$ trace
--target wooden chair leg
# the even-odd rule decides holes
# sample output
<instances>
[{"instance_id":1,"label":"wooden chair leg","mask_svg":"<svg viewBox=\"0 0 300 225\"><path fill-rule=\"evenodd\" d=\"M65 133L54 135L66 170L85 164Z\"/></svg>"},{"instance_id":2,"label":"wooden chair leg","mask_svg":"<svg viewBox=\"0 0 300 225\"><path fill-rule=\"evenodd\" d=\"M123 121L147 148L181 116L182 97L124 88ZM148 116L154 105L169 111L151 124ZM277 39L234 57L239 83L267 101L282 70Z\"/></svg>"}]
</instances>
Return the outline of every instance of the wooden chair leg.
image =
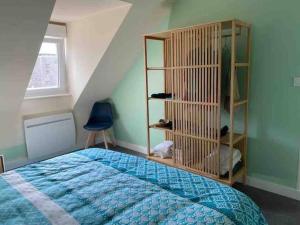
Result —
<instances>
[{"instance_id":1,"label":"wooden chair leg","mask_svg":"<svg viewBox=\"0 0 300 225\"><path fill-rule=\"evenodd\" d=\"M105 130L102 131L105 147L107 150L108 148L108 146L105 133Z\"/></svg>"},{"instance_id":2,"label":"wooden chair leg","mask_svg":"<svg viewBox=\"0 0 300 225\"><path fill-rule=\"evenodd\" d=\"M85 147L85 149L89 148L92 136L92 132L89 132L88 135Z\"/></svg>"},{"instance_id":3,"label":"wooden chair leg","mask_svg":"<svg viewBox=\"0 0 300 225\"><path fill-rule=\"evenodd\" d=\"M96 144L96 140L97 132L93 132L92 141L92 146L95 146Z\"/></svg>"},{"instance_id":4,"label":"wooden chair leg","mask_svg":"<svg viewBox=\"0 0 300 225\"><path fill-rule=\"evenodd\" d=\"M95 146L96 142L96 140L97 132L89 132L85 147L85 149L89 148L91 146Z\"/></svg>"},{"instance_id":5,"label":"wooden chair leg","mask_svg":"<svg viewBox=\"0 0 300 225\"><path fill-rule=\"evenodd\" d=\"M242 182L245 186L247 183L247 177L246 172L244 172L243 179L242 178Z\"/></svg>"},{"instance_id":6,"label":"wooden chair leg","mask_svg":"<svg viewBox=\"0 0 300 225\"><path fill-rule=\"evenodd\" d=\"M117 145L117 143L112 129L108 131L111 141L113 146L116 147Z\"/></svg>"}]
</instances>

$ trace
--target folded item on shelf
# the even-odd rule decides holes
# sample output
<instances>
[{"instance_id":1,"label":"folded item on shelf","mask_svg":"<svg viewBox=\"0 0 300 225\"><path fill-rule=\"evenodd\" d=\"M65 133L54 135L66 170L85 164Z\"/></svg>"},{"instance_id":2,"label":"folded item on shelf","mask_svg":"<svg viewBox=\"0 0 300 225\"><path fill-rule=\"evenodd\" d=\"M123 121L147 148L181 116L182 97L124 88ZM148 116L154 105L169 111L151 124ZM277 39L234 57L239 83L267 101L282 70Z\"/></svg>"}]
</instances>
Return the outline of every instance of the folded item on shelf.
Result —
<instances>
[{"instance_id":1,"label":"folded item on shelf","mask_svg":"<svg viewBox=\"0 0 300 225\"><path fill-rule=\"evenodd\" d=\"M157 156L163 158L171 158L172 156L172 151L173 141L167 140L157 145L153 148L153 152L154 156Z\"/></svg>"},{"instance_id":2,"label":"folded item on shelf","mask_svg":"<svg viewBox=\"0 0 300 225\"><path fill-rule=\"evenodd\" d=\"M160 119L159 122L158 126L161 127L165 128L172 129L172 121L163 119Z\"/></svg>"},{"instance_id":3,"label":"folded item on shelf","mask_svg":"<svg viewBox=\"0 0 300 225\"><path fill-rule=\"evenodd\" d=\"M221 176L225 174L229 171L229 164L231 155L230 148L229 146L225 145L221 145L220 148L220 174ZM232 168L240 161L241 161L241 155L242 157L240 150L236 149L233 149L233 153ZM206 160L209 160L217 154L217 150L214 150L207 158Z\"/></svg>"},{"instance_id":4,"label":"folded item on shelf","mask_svg":"<svg viewBox=\"0 0 300 225\"><path fill-rule=\"evenodd\" d=\"M221 137L225 136L228 132L229 129L227 125L225 125L225 126L221 128L220 135Z\"/></svg>"},{"instance_id":5,"label":"folded item on shelf","mask_svg":"<svg viewBox=\"0 0 300 225\"><path fill-rule=\"evenodd\" d=\"M220 174L223 175L227 172L229 171L229 163L231 154L230 151L230 147L225 145L221 145L220 148ZM241 152L237 149L233 149L233 153L232 168L241 160Z\"/></svg>"},{"instance_id":6,"label":"folded item on shelf","mask_svg":"<svg viewBox=\"0 0 300 225\"><path fill-rule=\"evenodd\" d=\"M244 162L240 161L236 164L235 165L232 170L233 177L243 166L243 163ZM220 175L221 178L228 178L229 176L229 171L227 171L224 175Z\"/></svg>"},{"instance_id":7,"label":"folded item on shelf","mask_svg":"<svg viewBox=\"0 0 300 225\"><path fill-rule=\"evenodd\" d=\"M167 98L172 98L172 94L170 93L154 93L156 94L152 94L151 97L154 98L166 99Z\"/></svg>"}]
</instances>

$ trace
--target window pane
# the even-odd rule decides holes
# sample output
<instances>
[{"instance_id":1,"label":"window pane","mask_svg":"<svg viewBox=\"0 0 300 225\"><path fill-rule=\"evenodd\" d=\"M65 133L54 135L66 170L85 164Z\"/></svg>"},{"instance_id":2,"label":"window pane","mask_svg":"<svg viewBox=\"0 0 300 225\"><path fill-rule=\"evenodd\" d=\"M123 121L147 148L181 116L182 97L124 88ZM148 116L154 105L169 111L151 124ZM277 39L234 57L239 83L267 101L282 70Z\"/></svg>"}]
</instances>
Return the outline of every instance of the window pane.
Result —
<instances>
[{"instance_id":1,"label":"window pane","mask_svg":"<svg viewBox=\"0 0 300 225\"><path fill-rule=\"evenodd\" d=\"M29 84L28 89L37 89L54 88L58 88L59 86L59 67L58 63L57 44L55 43L47 42L43 42L40 50L39 55L34 68L31 79Z\"/></svg>"}]
</instances>

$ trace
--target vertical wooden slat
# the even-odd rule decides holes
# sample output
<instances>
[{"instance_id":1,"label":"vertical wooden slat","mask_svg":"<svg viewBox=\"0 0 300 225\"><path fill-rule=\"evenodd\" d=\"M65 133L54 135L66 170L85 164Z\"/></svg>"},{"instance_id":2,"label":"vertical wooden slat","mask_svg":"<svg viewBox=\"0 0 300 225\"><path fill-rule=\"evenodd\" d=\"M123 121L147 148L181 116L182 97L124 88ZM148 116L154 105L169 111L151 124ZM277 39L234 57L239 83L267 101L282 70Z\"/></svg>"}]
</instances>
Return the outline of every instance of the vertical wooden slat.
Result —
<instances>
[{"instance_id":1,"label":"vertical wooden slat","mask_svg":"<svg viewBox=\"0 0 300 225\"><path fill-rule=\"evenodd\" d=\"M166 46L166 42L164 39L163 44L163 67L165 68L167 65L167 61L166 63L167 58L166 53L167 55L166 50L167 52ZM163 77L164 75L163 83L164 89L164 93L167 93L167 70L163 70ZM164 102L164 118L166 119L168 118L167 109L168 109L167 102ZM168 133L166 130L164 133L165 138L164 136L165 141L167 138L168 140Z\"/></svg>"},{"instance_id":2,"label":"vertical wooden slat","mask_svg":"<svg viewBox=\"0 0 300 225\"><path fill-rule=\"evenodd\" d=\"M215 33L214 28L215 30L215 26L214 24L211 28L211 64L214 65L215 65L214 59L215 51L214 41L215 39ZM210 122L211 129L210 131L211 137L214 141L215 137L215 133L214 120L215 122L214 114L215 106L211 104L210 109L211 120ZM211 70L210 84L211 88L210 93L211 93L210 100L211 103L214 103L214 95L215 91L214 78L214 67L213 67L209 70ZM215 174L214 155L214 143L211 143L210 153L211 165L211 173L214 174Z\"/></svg>"},{"instance_id":3,"label":"vertical wooden slat","mask_svg":"<svg viewBox=\"0 0 300 225\"><path fill-rule=\"evenodd\" d=\"M175 124L175 113L174 106L173 102L170 102L169 104L171 112L171 116L173 125L172 129L173 133L172 132L173 150L173 155L172 155L174 164L176 161L176 141L174 136ZM175 34L171 33L171 37L169 41L168 40L169 52L168 50L169 56L168 54L169 59L168 62L169 62L168 66L172 67L174 65L174 61L175 54L173 42L174 40L174 35ZM171 86L172 99L175 99L175 77L174 70L170 70Z\"/></svg>"},{"instance_id":4,"label":"vertical wooden slat","mask_svg":"<svg viewBox=\"0 0 300 225\"><path fill-rule=\"evenodd\" d=\"M178 44L179 54L178 67L182 66L182 33L180 32L178 32ZM179 100L182 100L182 88L183 82L182 77L182 70L180 69L178 69L179 88L178 90L179 92ZM179 118L178 116L179 122L179 133L183 132L182 131L182 122L183 124L182 117L182 104L180 103L178 104L179 110ZM182 160L181 158L183 165L185 162L185 158L183 146L183 140L181 136L180 137L180 148L181 154Z\"/></svg>"},{"instance_id":5,"label":"vertical wooden slat","mask_svg":"<svg viewBox=\"0 0 300 225\"><path fill-rule=\"evenodd\" d=\"M146 98L146 118L147 136L147 151L148 157L150 154L150 136L149 119L149 108L148 91L148 71L147 54L147 40L145 36L144 38L144 56L145 76L145 80Z\"/></svg>"},{"instance_id":6,"label":"vertical wooden slat","mask_svg":"<svg viewBox=\"0 0 300 225\"><path fill-rule=\"evenodd\" d=\"M216 26L218 25L214 25L213 30L213 48L214 52L213 59L213 64L215 65L217 64L216 59L217 54L216 41L217 37ZM213 87L213 93L212 102L215 103L216 103L215 98L216 100L216 69L214 66L213 71L212 83ZM212 107L213 111L213 126L212 124L213 130L213 139L216 139L216 117L216 106L214 106ZM212 155L213 159L213 172L216 176L216 169L217 171L216 164L216 144L213 144Z\"/></svg>"},{"instance_id":7,"label":"vertical wooden slat","mask_svg":"<svg viewBox=\"0 0 300 225\"><path fill-rule=\"evenodd\" d=\"M204 47L205 55L205 66L209 65L208 64L208 29L206 25L205 28L205 43ZM204 76L204 101L206 104L207 100L207 67L205 67ZM206 139L207 137L207 106L205 103L204 108L204 135ZM208 172L207 149L207 141L204 141L205 149L204 153L205 155L205 170L206 174Z\"/></svg>"},{"instance_id":8,"label":"vertical wooden slat","mask_svg":"<svg viewBox=\"0 0 300 225\"><path fill-rule=\"evenodd\" d=\"M244 145L244 170L243 181L244 185L246 183L247 169L247 162L248 136L248 119L249 101L249 90L250 80L250 76L251 52L251 30L251 26L247 27L247 62L248 60L247 74L246 83L247 81L246 90L246 97L247 103L245 104L244 119L244 132L245 136Z\"/></svg>"},{"instance_id":9,"label":"vertical wooden slat","mask_svg":"<svg viewBox=\"0 0 300 225\"><path fill-rule=\"evenodd\" d=\"M222 25L221 22L218 26L218 63L217 82L218 82L217 86L217 103L218 101L217 108L218 106L217 113L217 137L217 141L218 139L217 146L217 160L216 158L217 164L217 175L219 178L220 174L220 136L221 118L221 109L220 111L221 105L221 78L222 60Z\"/></svg>"},{"instance_id":10,"label":"vertical wooden slat","mask_svg":"<svg viewBox=\"0 0 300 225\"><path fill-rule=\"evenodd\" d=\"M212 65L212 45L211 41L212 35L211 30L211 26L209 26L208 29L208 65ZM208 68L207 83L207 102L210 103L211 103L211 74L211 68ZM207 119L208 127L207 125L208 133L208 138L211 139L211 107L210 104L207 108L207 113L208 117ZM211 143L209 140L208 145L207 153L208 169L208 173L212 173L211 168L211 160L210 153L211 147Z\"/></svg>"},{"instance_id":11,"label":"vertical wooden slat","mask_svg":"<svg viewBox=\"0 0 300 225\"><path fill-rule=\"evenodd\" d=\"M196 65L195 60L195 43L196 39L195 38L196 32L193 28L192 33L192 64L193 66ZM195 98L196 78L195 75L195 70L193 67L192 72L192 100L193 104L195 101L196 103ZM194 168L198 161L197 150L196 144L196 140L193 140L193 152L194 158L193 162ZM195 105L192 105L192 126L193 132L192 132L195 137Z\"/></svg>"},{"instance_id":12,"label":"vertical wooden slat","mask_svg":"<svg viewBox=\"0 0 300 225\"><path fill-rule=\"evenodd\" d=\"M236 73L235 62L236 64L236 25L235 21L232 21L232 36L231 55L231 67L230 86L230 133L229 137L230 145L229 143L230 151L229 170L229 178L230 184L232 181L232 171L233 153L233 149L234 121L234 97L235 89L234 85Z\"/></svg>"},{"instance_id":13,"label":"vertical wooden slat","mask_svg":"<svg viewBox=\"0 0 300 225\"><path fill-rule=\"evenodd\" d=\"M172 31L172 38L171 43L172 55L169 57L173 57L172 63L171 65L173 68L176 64L177 60L177 38L176 33L173 33ZM174 90L173 88L174 94L173 99L176 100L177 100L178 96L177 91L177 77L176 70L172 69L172 73L174 86ZM173 131L176 131L178 124L177 126L178 121L177 112L177 108L175 103L172 103L173 111L174 115L173 122ZM175 138L174 144L175 142L174 151L174 162L177 163L178 151L177 153L178 145L178 140L174 134L174 140Z\"/></svg>"},{"instance_id":14,"label":"vertical wooden slat","mask_svg":"<svg viewBox=\"0 0 300 225\"><path fill-rule=\"evenodd\" d=\"M204 108L203 104L201 104L201 102L204 102L204 69L203 67L199 69L200 73L199 74L199 89L198 100L200 103L198 106L199 108L200 113L199 116L199 126L198 124L199 133L200 137L204 138L204 128L205 124L204 121ZM201 37L200 50L201 51L200 58L200 65L204 65L205 63L204 59L205 55L204 56L205 51L204 42L205 38L204 34L205 36L204 28L202 28L200 29L201 33ZM201 164L199 168L203 169L204 163L204 143L201 139L200 144L200 154Z\"/></svg>"},{"instance_id":15,"label":"vertical wooden slat","mask_svg":"<svg viewBox=\"0 0 300 225\"><path fill-rule=\"evenodd\" d=\"M198 90L199 80L199 69L195 68L194 71L194 75L195 79L194 81L195 85L194 94L194 102L197 103L197 104L194 105L194 132L195 136L198 136L198 129L199 125L198 118L199 112L198 108L198 101L197 96L199 92ZM200 43L199 34L199 29L195 29L194 34L194 66L199 65L199 50L198 52L199 46L199 41ZM197 164L195 168L198 169L199 169L200 159L200 150L199 141L197 140L195 140L195 144L196 156L197 157L196 162Z\"/></svg>"}]
</instances>

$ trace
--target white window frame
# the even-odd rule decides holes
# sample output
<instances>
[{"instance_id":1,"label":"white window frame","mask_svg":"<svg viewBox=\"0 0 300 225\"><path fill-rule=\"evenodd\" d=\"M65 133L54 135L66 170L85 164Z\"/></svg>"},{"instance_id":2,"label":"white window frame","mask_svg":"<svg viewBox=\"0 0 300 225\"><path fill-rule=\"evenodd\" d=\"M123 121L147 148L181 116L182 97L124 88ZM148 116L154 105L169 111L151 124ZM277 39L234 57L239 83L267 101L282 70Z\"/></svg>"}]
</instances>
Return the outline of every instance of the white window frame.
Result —
<instances>
[{"instance_id":1,"label":"white window frame","mask_svg":"<svg viewBox=\"0 0 300 225\"><path fill-rule=\"evenodd\" d=\"M67 86L66 65L65 43L65 39L60 37L54 37L46 36L42 42L55 43L57 44L58 68L59 82L59 87L51 88L43 88L29 89L27 88L25 96L25 98L36 97L43 97L59 95L67 94L68 92Z\"/></svg>"}]
</instances>

